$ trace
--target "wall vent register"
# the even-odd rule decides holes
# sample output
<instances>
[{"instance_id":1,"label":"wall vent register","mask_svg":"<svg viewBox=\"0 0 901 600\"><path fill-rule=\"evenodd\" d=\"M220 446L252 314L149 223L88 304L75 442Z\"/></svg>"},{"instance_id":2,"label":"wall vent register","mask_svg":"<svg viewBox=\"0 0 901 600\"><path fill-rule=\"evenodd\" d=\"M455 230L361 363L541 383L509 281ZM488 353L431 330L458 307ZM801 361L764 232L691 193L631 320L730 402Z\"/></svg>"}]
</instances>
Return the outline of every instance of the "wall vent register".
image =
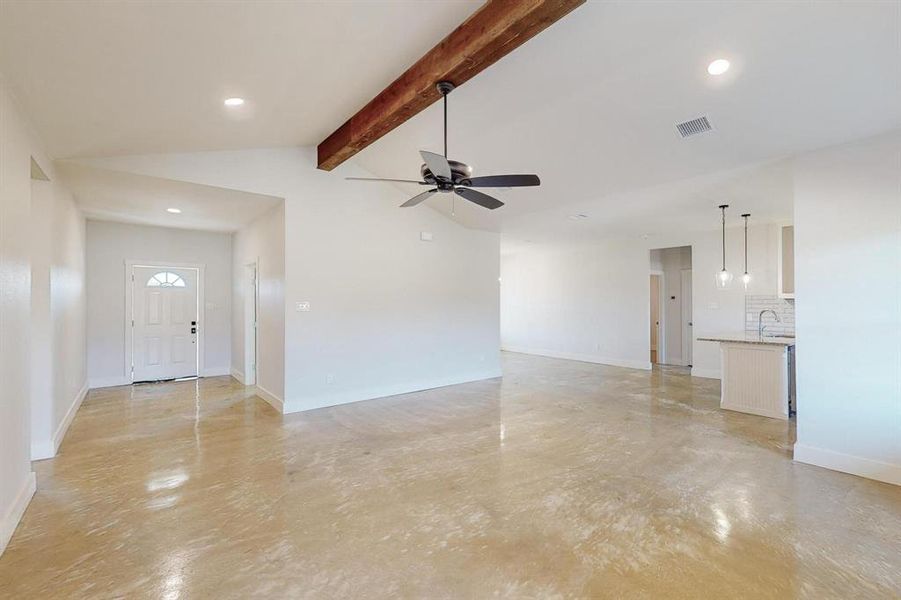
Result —
<instances>
[{"instance_id":1,"label":"wall vent register","mask_svg":"<svg viewBox=\"0 0 901 600\"><path fill-rule=\"evenodd\" d=\"M677 124L676 127L681 137L685 138L712 131L713 128L706 115L697 118Z\"/></svg>"}]
</instances>

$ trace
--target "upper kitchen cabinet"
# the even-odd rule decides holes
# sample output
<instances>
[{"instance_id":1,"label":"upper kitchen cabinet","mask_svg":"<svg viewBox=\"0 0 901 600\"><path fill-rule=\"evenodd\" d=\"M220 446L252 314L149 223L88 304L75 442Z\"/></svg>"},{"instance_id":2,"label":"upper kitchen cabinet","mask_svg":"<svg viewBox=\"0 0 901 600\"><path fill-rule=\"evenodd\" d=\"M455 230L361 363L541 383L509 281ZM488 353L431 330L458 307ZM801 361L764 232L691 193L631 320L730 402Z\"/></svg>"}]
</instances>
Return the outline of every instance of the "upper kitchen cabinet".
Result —
<instances>
[{"instance_id":1,"label":"upper kitchen cabinet","mask_svg":"<svg viewBox=\"0 0 901 600\"><path fill-rule=\"evenodd\" d=\"M792 225L788 225L780 227L779 260L779 273L778 277L779 285L779 296L783 298L788 298L793 299L795 290L794 281L794 229Z\"/></svg>"}]
</instances>

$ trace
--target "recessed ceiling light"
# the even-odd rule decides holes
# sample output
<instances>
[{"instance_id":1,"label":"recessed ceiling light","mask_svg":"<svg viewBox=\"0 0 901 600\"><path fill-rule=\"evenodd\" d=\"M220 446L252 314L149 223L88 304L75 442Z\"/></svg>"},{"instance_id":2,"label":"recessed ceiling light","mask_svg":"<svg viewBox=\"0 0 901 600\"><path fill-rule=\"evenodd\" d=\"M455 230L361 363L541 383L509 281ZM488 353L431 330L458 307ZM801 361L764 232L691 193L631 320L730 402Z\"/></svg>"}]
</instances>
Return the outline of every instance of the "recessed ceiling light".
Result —
<instances>
[{"instance_id":1,"label":"recessed ceiling light","mask_svg":"<svg viewBox=\"0 0 901 600\"><path fill-rule=\"evenodd\" d=\"M181 209L175 208L166 208L167 212L175 214L179 214L182 212Z\"/></svg>"},{"instance_id":2,"label":"recessed ceiling light","mask_svg":"<svg viewBox=\"0 0 901 600\"><path fill-rule=\"evenodd\" d=\"M243 105L246 101L242 98L238 97L227 98L224 102L225 106L231 107L235 107Z\"/></svg>"},{"instance_id":3,"label":"recessed ceiling light","mask_svg":"<svg viewBox=\"0 0 901 600\"><path fill-rule=\"evenodd\" d=\"M709 64L707 68L708 73L712 75L720 75L724 73L729 69L730 65L729 61L725 59L716 59Z\"/></svg>"}]
</instances>

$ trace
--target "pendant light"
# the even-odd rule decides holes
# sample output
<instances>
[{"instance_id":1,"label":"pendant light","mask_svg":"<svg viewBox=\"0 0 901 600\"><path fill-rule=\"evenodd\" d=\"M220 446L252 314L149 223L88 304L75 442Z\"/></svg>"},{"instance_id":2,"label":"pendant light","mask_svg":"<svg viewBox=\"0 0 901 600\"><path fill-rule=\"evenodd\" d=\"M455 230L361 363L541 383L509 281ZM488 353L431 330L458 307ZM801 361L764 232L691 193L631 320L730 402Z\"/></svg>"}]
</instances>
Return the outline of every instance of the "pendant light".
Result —
<instances>
[{"instance_id":1,"label":"pendant light","mask_svg":"<svg viewBox=\"0 0 901 600\"><path fill-rule=\"evenodd\" d=\"M725 290L729 288L733 279L733 275L726 269L725 256L725 251L726 247L725 242L725 210L730 205L720 205L719 207L722 212L722 270L716 274L716 285L717 289Z\"/></svg>"},{"instance_id":2,"label":"pendant light","mask_svg":"<svg viewBox=\"0 0 901 600\"><path fill-rule=\"evenodd\" d=\"M749 288L751 281L751 276L748 272L747 260L748 252L748 217L750 217L750 213L746 213L741 215L744 220L744 272L741 279L745 291Z\"/></svg>"}]
</instances>

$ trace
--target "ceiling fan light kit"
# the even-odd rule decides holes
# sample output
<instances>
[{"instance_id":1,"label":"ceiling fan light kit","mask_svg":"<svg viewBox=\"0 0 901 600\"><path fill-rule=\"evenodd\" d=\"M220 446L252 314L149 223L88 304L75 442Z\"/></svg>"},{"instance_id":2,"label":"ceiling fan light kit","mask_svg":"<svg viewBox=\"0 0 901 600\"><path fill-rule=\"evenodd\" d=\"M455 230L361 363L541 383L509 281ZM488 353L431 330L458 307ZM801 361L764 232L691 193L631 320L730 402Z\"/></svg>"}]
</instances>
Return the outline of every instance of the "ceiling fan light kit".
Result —
<instances>
[{"instance_id":1,"label":"ceiling fan light kit","mask_svg":"<svg viewBox=\"0 0 901 600\"><path fill-rule=\"evenodd\" d=\"M437 193L452 193L482 207L493 210L505 205L500 200L471 188L484 187L506 188L536 186L541 185L538 175L528 174L496 175L473 177L472 168L466 163L447 159L447 96L456 87L450 81L440 81L436 85L443 98L444 110L444 156L423 150L420 154L424 162L420 167L421 181L412 180L348 177L349 180L396 182L414 183L419 185L432 186L432 188L413 197L400 206L411 207L419 204Z\"/></svg>"}]
</instances>

